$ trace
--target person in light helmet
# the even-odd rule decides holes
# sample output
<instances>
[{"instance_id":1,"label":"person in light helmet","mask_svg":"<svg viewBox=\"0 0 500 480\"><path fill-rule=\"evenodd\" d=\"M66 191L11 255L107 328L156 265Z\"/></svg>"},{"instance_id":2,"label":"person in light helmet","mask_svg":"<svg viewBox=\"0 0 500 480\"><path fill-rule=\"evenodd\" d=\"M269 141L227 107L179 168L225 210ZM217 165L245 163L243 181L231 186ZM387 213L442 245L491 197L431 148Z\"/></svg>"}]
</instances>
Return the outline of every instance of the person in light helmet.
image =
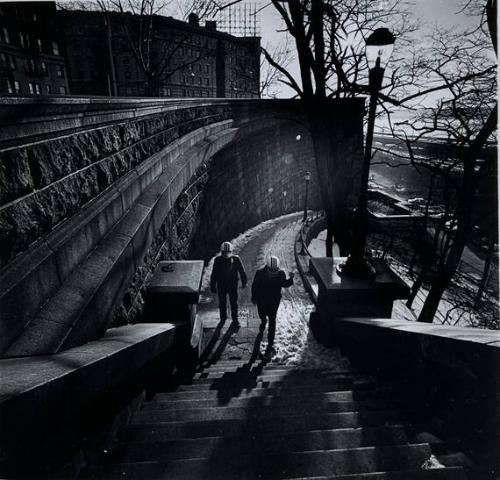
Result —
<instances>
[{"instance_id":1,"label":"person in light helmet","mask_svg":"<svg viewBox=\"0 0 500 480\"><path fill-rule=\"evenodd\" d=\"M223 323L227 318L227 296L229 296L232 322L239 327L238 316L238 280L241 279L242 284L242 288L245 288L247 283L247 276L243 265L238 255L232 255L232 247L231 243L226 241L221 244L221 254L215 258L212 271L210 283L212 293L218 293L220 318Z\"/></svg>"},{"instance_id":2,"label":"person in light helmet","mask_svg":"<svg viewBox=\"0 0 500 480\"><path fill-rule=\"evenodd\" d=\"M290 287L293 283L294 273L290 271L288 280L284 271L279 268L279 259L275 256L269 256L265 266L256 272L252 285L251 299L253 303L257 305L258 312L261 322L260 329L261 335L264 331L268 320L269 320L268 335L268 345L264 357L269 360L271 356L273 348L276 326L276 318L281 298L281 291L282 287Z\"/></svg>"}]
</instances>

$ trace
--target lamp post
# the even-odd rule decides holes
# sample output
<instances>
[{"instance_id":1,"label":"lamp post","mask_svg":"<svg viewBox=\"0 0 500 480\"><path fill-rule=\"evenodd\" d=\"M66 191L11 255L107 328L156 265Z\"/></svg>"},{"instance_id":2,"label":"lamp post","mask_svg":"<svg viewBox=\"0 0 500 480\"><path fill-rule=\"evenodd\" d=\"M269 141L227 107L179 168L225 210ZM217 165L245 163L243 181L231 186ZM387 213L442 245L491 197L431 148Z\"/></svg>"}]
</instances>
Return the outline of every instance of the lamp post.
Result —
<instances>
[{"instance_id":1,"label":"lamp post","mask_svg":"<svg viewBox=\"0 0 500 480\"><path fill-rule=\"evenodd\" d=\"M367 208L369 173L371 159L374 124L378 95L382 85L385 68L392 53L395 39L391 32L385 28L379 28L368 37L366 43L366 55L369 71L369 82L370 100L366 140L362 170L360 193L354 221L352 249L347 261L338 267L338 273L343 276L353 278L367 279L375 277L375 271L365 257L366 238Z\"/></svg>"},{"instance_id":2,"label":"lamp post","mask_svg":"<svg viewBox=\"0 0 500 480\"><path fill-rule=\"evenodd\" d=\"M308 170L305 174L304 178L305 182L305 192L304 211L303 220L301 221L305 222L307 218L307 213L308 193L308 187L311 176L310 172Z\"/></svg>"}]
</instances>

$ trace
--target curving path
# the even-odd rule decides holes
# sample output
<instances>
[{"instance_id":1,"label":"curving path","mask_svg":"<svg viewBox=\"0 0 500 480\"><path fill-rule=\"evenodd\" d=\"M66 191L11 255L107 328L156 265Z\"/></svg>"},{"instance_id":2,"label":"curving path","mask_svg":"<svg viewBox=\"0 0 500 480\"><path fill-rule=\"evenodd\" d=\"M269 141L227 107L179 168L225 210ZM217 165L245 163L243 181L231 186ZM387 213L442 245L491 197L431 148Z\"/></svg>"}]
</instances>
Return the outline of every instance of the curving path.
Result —
<instances>
[{"instance_id":1,"label":"curving path","mask_svg":"<svg viewBox=\"0 0 500 480\"><path fill-rule=\"evenodd\" d=\"M202 285L202 299L198 312L204 324L204 351L201 360L212 364L219 360L254 360L258 347L255 343L260 323L256 307L250 302L250 286L256 271L263 266L267 255L273 254L279 257L282 268L287 272L291 271L295 272L294 285L288 289L283 289L283 296L278 314L275 344L276 353L272 361L305 368L327 366L331 368L335 366L346 367L347 360L342 358L337 350L323 348L314 338L309 329L309 316L314 307L304 288L296 267L294 255L294 243L301 226L302 213L294 213L265 222L244 233L232 240L235 252L240 255L247 272L249 283L246 289L239 289L239 313L241 328L238 330L231 326L229 319L224 325L220 324L216 295L211 294L209 288L209 280L212 262L206 268ZM259 350L264 351L266 344L267 329Z\"/></svg>"}]
</instances>

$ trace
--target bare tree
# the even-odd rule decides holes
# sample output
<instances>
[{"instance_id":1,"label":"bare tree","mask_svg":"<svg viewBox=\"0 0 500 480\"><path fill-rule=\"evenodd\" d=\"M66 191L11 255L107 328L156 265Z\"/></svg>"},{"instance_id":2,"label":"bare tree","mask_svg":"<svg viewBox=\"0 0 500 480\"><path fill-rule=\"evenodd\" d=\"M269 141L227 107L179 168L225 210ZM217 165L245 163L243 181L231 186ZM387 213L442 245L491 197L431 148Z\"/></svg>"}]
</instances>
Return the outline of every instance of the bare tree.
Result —
<instances>
[{"instance_id":1,"label":"bare tree","mask_svg":"<svg viewBox=\"0 0 500 480\"><path fill-rule=\"evenodd\" d=\"M284 76L282 72L273 66L271 62L275 63L286 69L288 69L293 59L292 53L287 36L285 39L275 45L269 44L262 48L262 54L260 66L261 69L260 73L261 77L260 84L260 96L266 98L275 98L279 95L281 88L280 84L284 83Z\"/></svg>"},{"instance_id":2,"label":"bare tree","mask_svg":"<svg viewBox=\"0 0 500 480\"><path fill-rule=\"evenodd\" d=\"M439 252L436 273L429 292L419 317L419 321L432 322L443 294L457 270L464 250L470 237L474 223L478 181L485 162L481 157L484 146L494 133L497 125L496 82L496 63L490 38L496 38L495 24L487 21L492 16L496 17L496 1L489 0L480 12L471 11L472 3L466 5L469 14L476 14L478 18L478 26L471 30L461 31L435 32L432 37L431 51L421 53L427 60L424 72L427 79L433 79L437 86L446 93L446 97L440 100L436 106L421 110L415 122L405 124L406 136L410 131L413 135L413 142L438 135L456 147L455 158L449 158L449 165L454 163L459 174L460 182L458 186L456 203L454 207L452 229L446 237L445 249Z\"/></svg>"}]
</instances>

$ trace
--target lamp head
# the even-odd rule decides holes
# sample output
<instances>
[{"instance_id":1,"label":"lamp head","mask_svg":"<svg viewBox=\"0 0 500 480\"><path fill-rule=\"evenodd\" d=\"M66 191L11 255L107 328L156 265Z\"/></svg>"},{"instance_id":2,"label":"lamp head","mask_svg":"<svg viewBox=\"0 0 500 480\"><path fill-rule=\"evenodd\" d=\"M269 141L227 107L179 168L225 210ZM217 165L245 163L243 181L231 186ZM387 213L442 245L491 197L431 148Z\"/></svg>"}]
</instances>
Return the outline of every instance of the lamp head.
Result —
<instances>
[{"instance_id":1,"label":"lamp head","mask_svg":"<svg viewBox=\"0 0 500 480\"><path fill-rule=\"evenodd\" d=\"M311 176L310 172L306 172L304 178L306 182L309 182L311 177Z\"/></svg>"},{"instance_id":2,"label":"lamp head","mask_svg":"<svg viewBox=\"0 0 500 480\"><path fill-rule=\"evenodd\" d=\"M386 67L392 53L395 41L395 38L391 32L386 28L379 28L372 32L366 40L366 50L365 52L368 64L370 70L377 66L383 69Z\"/></svg>"}]
</instances>

